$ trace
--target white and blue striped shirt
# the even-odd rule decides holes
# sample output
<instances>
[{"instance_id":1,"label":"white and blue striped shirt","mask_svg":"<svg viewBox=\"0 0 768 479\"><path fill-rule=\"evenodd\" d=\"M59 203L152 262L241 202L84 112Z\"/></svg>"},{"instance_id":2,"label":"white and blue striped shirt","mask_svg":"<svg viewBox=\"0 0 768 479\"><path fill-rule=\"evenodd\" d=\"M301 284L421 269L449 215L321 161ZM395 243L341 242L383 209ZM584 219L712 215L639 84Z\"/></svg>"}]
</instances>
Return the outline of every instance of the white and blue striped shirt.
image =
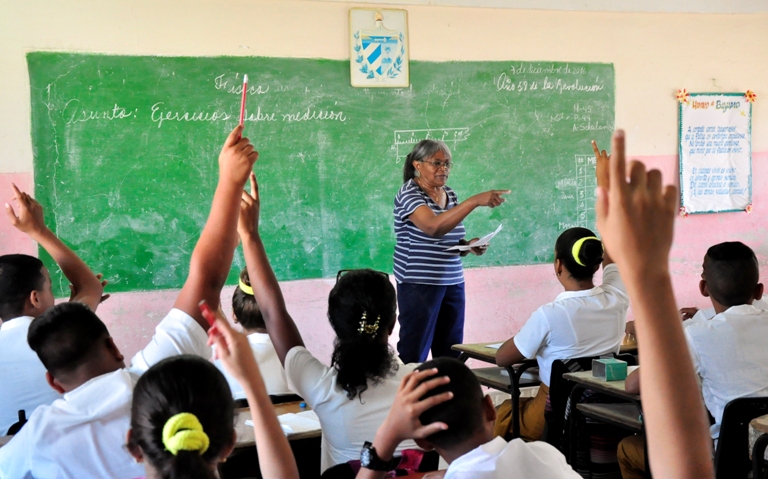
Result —
<instances>
[{"instance_id":1,"label":"white and blue striped shirt","mask_svg":"<svg viewBox=\"0 0 768 479\"><path fill-rule=\"evenodd\" d=\"M462 221L451 231L439 238L434 238L426 234L410 221L409 217L419 206L426 205L436 214L440 214L458 205L458 199L454 191L445 185L444 189L447 195L447 204L445 210L438 205L411 179L402 186L395 197L394 206L394 226L396 237L396 243L394 257L394 274L398 283L410 283L445 286L460 284L464 282L463 269L459 251L445 251L450 247L457 245L466 233Z\"/></svg>"}]
</instances>

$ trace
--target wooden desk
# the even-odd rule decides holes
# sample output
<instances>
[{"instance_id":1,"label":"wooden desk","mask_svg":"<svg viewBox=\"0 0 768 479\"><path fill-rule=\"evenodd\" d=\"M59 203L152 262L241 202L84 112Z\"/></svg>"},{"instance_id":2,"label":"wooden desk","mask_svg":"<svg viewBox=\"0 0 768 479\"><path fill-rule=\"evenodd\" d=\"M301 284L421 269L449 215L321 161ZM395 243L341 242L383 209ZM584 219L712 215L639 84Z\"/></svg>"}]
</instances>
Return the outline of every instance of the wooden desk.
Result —
<instances>
[{"instance_id":1,"label":"wooden desk","mask_svg":"<svg viewBox=\"0 0 768 479\"><path fill-rule=\"evenodd\" d=\"M754 419L750 421L748 430L749 432L749 449L750 459L752 456L752 452L754 449L755 443L759 437L765 434L768 434L768 414Z\"/></svg>"},{"instance_id":2,"label":"wooden desk","mask_svg":"<svg viewBox=\"0 0 768 479\"><path fill-rule=\"evenodd\" d=\"M253 427L245 424L245 420L250 420L251 416L249 408L237 408L235 414L236 448L255 447L255 439ZM274 406L276 415L280 415L288 413L298 413L312 409L308 407L300 408L300 401L279 404ZM317 430L287 435L289 441L321 437L322 431L318 428Z\"/></svg>"},{"instance_id":3,"label":"wooden desk","mask_svg":"<svg viewBox=\"0 0 768 479\"><path fill-rule=\"evenodd\" d=\"M494 344L499 344L499 342L493 343L483 343L463 344L453 345L452 349L459 352L465 357L492 363L496 363L496 355L499 348L490 348L489 345ZM619 354L636 354L638 350L637 342L629 344L621 344Z\"/></svg>"},{"instance_id":4,"label":"wooden desk","mask_svg":"<svg viewBox=\"0 0 768 479\"><path fill-rule=\"evenodd\" d=\"M562 376L566 379L572 381L589 389L601 392L611 396L637 403L639 404L640 400L640 395L633 394L626 392L625 385L625 381L606 381L592 376L592 371L578 371L580 372L567 373Z\"/></svg>"},{"instance_id":5,"label":"wooden desk","mask_svg":"<svg viewBox=\"0 0 768 479\"><path fill-rule=\"evenodd\" d=\"M482 385L495 389L507 392L511 394L513 390L509 373L506 368L498 367L491 367L489 368L478 368L472 370ZM518 388L540 386L540 379L538 373L538 368L530 368L519 375Z\"/></svg>"},{"instance_id":6,"label":"wooden desk","mask_svg":"<svg viewBox=\"0 0 768 479\"><path fill-rule=\"evenodd\" d=\"M594 419L604 423L614 425L630 431L638 433L643 431L643 424L640 418L642 413L641 409L634 403L618 403L614 404L602 403L587 404L583 403L577 405L577 408L583 416Z\"/></svg>"},{"instance_id":7,"label":"wooden desk","mask_svg":"<svg viewBox=\"0 0 768 479\"><path fill-rule=\"evenodd\" d=\"M8 443L14 436L12 435L8 435L6 436L0 436L0 447L1 447Z\"/></svg>"}]
</instances>

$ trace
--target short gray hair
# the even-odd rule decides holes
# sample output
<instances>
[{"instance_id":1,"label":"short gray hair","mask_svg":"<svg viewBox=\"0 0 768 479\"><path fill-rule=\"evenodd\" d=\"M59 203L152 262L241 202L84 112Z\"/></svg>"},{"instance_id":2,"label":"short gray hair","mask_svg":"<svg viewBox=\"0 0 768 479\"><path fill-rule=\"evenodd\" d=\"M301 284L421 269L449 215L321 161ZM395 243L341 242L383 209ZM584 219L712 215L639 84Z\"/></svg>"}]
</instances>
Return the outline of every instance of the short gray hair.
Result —
<instances>
[{"instance_id":1,"label":"short gray hair","mask_svg":"<svg viewBox=\"0 0 768 479\"><path fill-rule=\"evenodd\" d=\"M447 160L451 160L452 156L450 149L443 141L426 139L418 142L407 156L405 162L403 170L403 178L404 184L415 177L415 168L412 163L415 161L422 161L433 157L438 151L442 151L445 155Z\"/></svg>"}]
</instances>

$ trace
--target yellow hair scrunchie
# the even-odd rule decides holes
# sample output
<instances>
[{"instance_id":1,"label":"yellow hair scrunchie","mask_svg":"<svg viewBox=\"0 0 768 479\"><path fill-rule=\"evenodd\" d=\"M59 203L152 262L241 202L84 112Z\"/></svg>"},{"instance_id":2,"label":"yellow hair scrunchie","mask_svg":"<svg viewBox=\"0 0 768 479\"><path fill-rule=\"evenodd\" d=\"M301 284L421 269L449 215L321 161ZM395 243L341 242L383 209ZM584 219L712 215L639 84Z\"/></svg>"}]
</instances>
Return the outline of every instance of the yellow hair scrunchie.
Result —
<instances>
[{"instance_id":1,"label":"yellow hair scrunchie","mask_svg":"<svg viewBox=\"0 0 768 479\"><path fill-rule=\"evenodd\" d=\"M240 290L244 292L246 294L253 296L254 294L253 288L245 283L241 278L239 281L239 286Z\"/></svg>"},{"instance_id":2,"label":"yellow hair scrunchie","mask_svg":"<svg viewBox=\"0 0 768 479\"><path fill-rule=\"evenodd\" d=\"M202 456L207 450L210 443L209 438L203 430L201 423L195 415L190 413L180 413L173 416L167 420L163 428L162 437L165 448L175 456L180 450L191 451L198 451Z\"/></svg>"},{"instance_id":3,"label":"yellow hair scrunchie","mask_svg":"<svg viewBox=\"0 0 768 479\"><path fill-rule=\"evenodd\" d=\"M572 249L572 256L578 265L583 266L581 267L586 267L579 258L579 254L582 246L586 240L594 239L595 240L600 241L598 237L592 236L586 237L581 238L574 243Z\"/></svg>"}]
</instances>

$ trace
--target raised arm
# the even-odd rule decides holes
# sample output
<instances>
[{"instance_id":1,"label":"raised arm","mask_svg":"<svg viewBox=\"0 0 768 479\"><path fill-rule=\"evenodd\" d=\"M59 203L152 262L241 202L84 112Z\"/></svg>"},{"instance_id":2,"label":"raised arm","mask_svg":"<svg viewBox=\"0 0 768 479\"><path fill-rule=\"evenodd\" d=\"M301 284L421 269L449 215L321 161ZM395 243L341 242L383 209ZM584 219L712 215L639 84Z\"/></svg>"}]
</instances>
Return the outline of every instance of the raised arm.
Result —
<instances>
[{"instance_id":1,"label":"raised arm","mask_svg":"<svg viewBox=\"0 0 768 479\"><path fill-rule=\"evenodd\" d=\"M596 207L598 228L622 272L635 315L640 355L643 359L640 376L643 387L643 407L651 471L655 478L693 479L714 477L707 417L704 408L675 304L669 270L669 256L678 201L677 190L672 185L662 189L661 173L655 169L648 173L640 162L631 162L629 170L631 180L627 181L624 149L624 133L618 130L613 137L608 187L599 186Z\"/></svg>"},{"instance_id":2,"label":"raised arm","mask_svg":"<svg viewBox=\"0 0 768 479\"><path fill-rule=\"evenodd\" d=\"M259 466L262 477L280 479L299 479L299 474L294 456L277 418L249 343L245 336L233 330L226 319L218 317L213 328L209 329L209 344L216 344L217 355L226 369L244 388L252 416L256 449L259 454Z\"/></svg>"},{"instance_id":3,"label":"raised arm","mask_svg":"<svg viewBox=\"0 0 768 479\"><path fill-rule=\"evenodd\" d=\"M95 312L102 299L103 286L102 282L79 257L56 236L44 223L43 212L41 205L34 198L19 190L15 184L12 186L18 209L18 216L10 204L5 204L6 213L12 225L40 244L50 255L59 266L66 277L72 285L76 293L71 299L85 304Z\"/></svg>"},{"instance_id":4,"label":"raised arm","mask_svg":"<svg viewBox=\"0 0 768 479\"><path fill-rule=\"evenodd\" d=\"M240 209L240 214L237 229L241 239L249 277L256 301L263 316L266 327L277 353L279 359L282 365L289 350L296 346L304 346L301 336L292 318L287 310L283 296L277 280L269 262L258 229L260 202L258 187L255 174L250 173L251 193L243 191Z\"/></svg>"},{"instance_id":5,"label":"raised arm","mask_svg":"<svg viewBox=\"0 0 768 479\"><path fill-rule=\"evenodd\" d=\"M597 186L603 188L608 189L609 173L609 165L610 157L605 150L599 150L595 140L591 142L595 156L596 162L596 178ZM604 268L608 265L614 262L609 255L607 247L606 248L604 243L604 250L602 266Z\"/></svg>"},{"instance_id":6,"label":"raised arm","mask_svg":"<svg viewBox=\"0 0 768 479\"><path fill-rule=\"evenodd\" d=\"M410 219L421 231L430 236L436 238L440 238L451 231L468 215L476 208L485 206L493 208L502 204L505 200L502 195L511 193L511 190L492 190L473 196L448 211L436 215L428 206L424 205L420 206L410 215Z\"/></svg>"},{"instance_id":7,"label":"raised arm","mask_svg":"<svg viewBox=\"0 0 768 479\"><path fill-rule=\"evenodd\" d=\"M242 127L238 126L229 135L225 142L219 157L219 179L208 219L192 254L189 275L173 306L192 316L207 332L209 325L201 314L197 304L204 299L215 311L219 307L221 290L229 273L237 241L237 233L236 229L243 186L251 171L258 154L247 138L241 138Z\"/></svg>"}]
</instances>

